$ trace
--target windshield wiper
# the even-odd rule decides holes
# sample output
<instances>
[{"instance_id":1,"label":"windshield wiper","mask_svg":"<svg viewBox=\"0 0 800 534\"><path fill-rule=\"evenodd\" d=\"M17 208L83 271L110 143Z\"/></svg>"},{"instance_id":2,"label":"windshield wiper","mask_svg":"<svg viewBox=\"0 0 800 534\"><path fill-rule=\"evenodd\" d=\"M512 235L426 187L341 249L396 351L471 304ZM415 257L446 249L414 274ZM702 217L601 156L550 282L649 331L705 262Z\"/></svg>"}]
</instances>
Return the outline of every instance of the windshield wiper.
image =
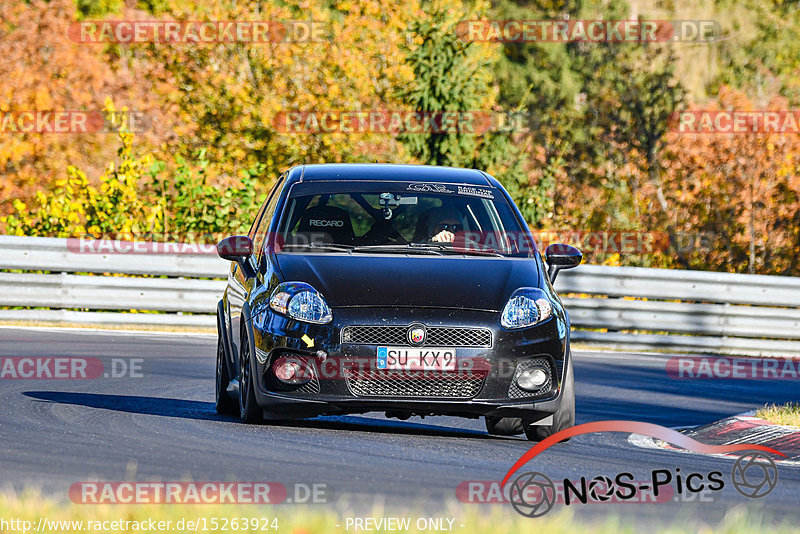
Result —
<instances>
[{"instance_id":1,"label":"windshield wiper","mask_svg":"<svg viewBox=\"0 0 800 534\"><path fill-rule=\"evenodd\" d=\"M474 250L459 248L454 248L450 245L437 243L419 243L366 245L356 246L337 243L330 243L313 242L309 243L285 243L282 248L292 248L326 250L340 252L354 252L363 253L378 252L412 254L445 255L469 255L503 257L500 253L492 251Z\"/></svg>"},{"instance_id":2,"label":"windshield wiper","mask_svg":"<svg viewBox=\"0 0 800 534\"><path fill-rule=\"evenodd\" d=\"M402 253L431 254L441 255L441 252L437 249L425 248L427 247L412 246L415 244L383 244L381 245L367 245L357 246L352 249L353 252L362 252L366 253L373 252Z\"/></svg>"},{"instance_id":3,"label":"windshield wiper","mask_svg":"<svg viewBox=\"0 0 800 534\"><path fill-rule=\"evenodd\" d=\"M329 250L334 251L349 252L353 250L355 246L335 243L330 243L312 242L310 243L288 243L283 245L282 248L306 248L322 250Z\"/></svg>"},{"instance_id":4,"label":"windshield wiper","mask_svg":"<svg viewBox=\"0 0 800 534\"><path fill-rule=\"evenodd\" d=\"M442 255L446 254L465 255L473 255L503 257L502 254L493 251L471 250L455 249L448 245L436 243L412 243L404 245L394 244L374 245L358 246L352 249L353 252L391 252L404 253L433 254Z\"/></svg>"},{"instance_id":5,"label":"windshield wiper","mask_svg":"<svg viewBox=\"0 0 800 534\"><path fill-rule=\"evenodd\" d=\"M484 256L503 257L503 255L495 251L490 251L475 249L468 249L463 247L455 248L451 245L436 243L411 243L410 246L422 247L426 247L441 251L443 253L459 255L475 255Z\"/></svg>"}]
</instances>

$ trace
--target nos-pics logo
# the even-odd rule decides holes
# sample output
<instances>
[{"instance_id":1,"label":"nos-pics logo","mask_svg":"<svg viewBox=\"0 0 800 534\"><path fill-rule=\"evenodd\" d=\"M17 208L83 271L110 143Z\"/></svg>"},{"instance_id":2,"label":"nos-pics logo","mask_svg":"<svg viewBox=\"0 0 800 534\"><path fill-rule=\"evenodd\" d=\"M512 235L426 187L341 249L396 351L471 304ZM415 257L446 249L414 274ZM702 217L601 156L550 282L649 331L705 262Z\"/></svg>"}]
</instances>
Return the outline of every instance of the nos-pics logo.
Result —
<instances>
[{"instance_id":1,"label":"nos-pics logo","mask_svg":"<svg viewBox=\"0 0 800 534\"><path fill-rule=\"evenodd\" d=\"M726 485L721 471L713 471L708 473L682 472L679 467L673 470L657 469L652 471L649 484L635 484L631 473L619 473L613 478L601 475L588 480L584 476L577 482L565 479L558 484L563 492L560 496L556 483L547 476L538 472L525 472L516 476L510 484L509 499L515 510L522 515L530 518L541 517L550 511L559 500L568 505L577 502L584 504L590 502L624 501L636 498L640 492L651 490L657 498L661 489L669 485L677 495L722 490ZM780 456L785 456L777 450L757 444L716 445L706 445L676 431L653 424L627 421L602 421L572 427L552 435L533 447L520 458L506 475L501 484L507 484L515 472L528 461L554 444L567 438L585 433L615 431L647 435L679 446L685 449L705 454L724 454L734 452L744 452L734 463L731 472L732 484L741 495L750 498L761 498L769 494L777 485L778 471L775 462L767 453Z\"/></svg>"}]
</instances>

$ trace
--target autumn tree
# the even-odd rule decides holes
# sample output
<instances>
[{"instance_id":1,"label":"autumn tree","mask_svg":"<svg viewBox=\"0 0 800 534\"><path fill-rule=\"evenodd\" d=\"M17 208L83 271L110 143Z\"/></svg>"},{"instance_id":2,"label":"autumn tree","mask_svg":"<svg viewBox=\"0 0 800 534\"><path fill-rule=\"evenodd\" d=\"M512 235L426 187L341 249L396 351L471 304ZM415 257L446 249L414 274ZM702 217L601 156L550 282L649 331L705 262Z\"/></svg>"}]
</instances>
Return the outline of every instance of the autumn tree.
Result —
<instances>
[{"instance_id":1,"label":"autumn tree","mask_svg":"<svg viewBox=\"0 0 800 534\"><path fill-rule=\"evenodd\" d=\"M665 196L672 207L671 215L681 232L702 236L689 251L690 266L694 268L739 272L784 274L797 276L800 272L800 171L800 139L794 131L771 133L681 133L676 131L669 134L666 150L669 154L668 163L664 173ZM758 107L742 92L723 87L718 102L704 107L701 111L718 110L752 111ZM774 95L765 109L779 111L788 109L786 100Z\"/></svg>"},{"instance_id":2,"label":"autumn tree","mask_svg":"<svg viewBox=\"0 0 800 534\"><path fill-rule=\"evenodd\" d=\"M0 44L2 52L0 56L0 112L36 111L76 111L101 112L106 98L113 97L119 106L125 106L147 117L148 131L142 134L147 143L158 146L168 135L169 125L156 102L151 99L146 81L136 75L136 64L108 60L102 45L92 45L76 42L68 37L68 30L79 14L73 0L4 0L0 5ZM6 131L0 134L0 168L3 178L0 182L0 213L10 211L12 198L29 198L37 188L50 186L62 177L68 165L79 166L96 179L103 170L103 164L114 156L114 132L49 134Z\"/></svg>"}]
</instances>

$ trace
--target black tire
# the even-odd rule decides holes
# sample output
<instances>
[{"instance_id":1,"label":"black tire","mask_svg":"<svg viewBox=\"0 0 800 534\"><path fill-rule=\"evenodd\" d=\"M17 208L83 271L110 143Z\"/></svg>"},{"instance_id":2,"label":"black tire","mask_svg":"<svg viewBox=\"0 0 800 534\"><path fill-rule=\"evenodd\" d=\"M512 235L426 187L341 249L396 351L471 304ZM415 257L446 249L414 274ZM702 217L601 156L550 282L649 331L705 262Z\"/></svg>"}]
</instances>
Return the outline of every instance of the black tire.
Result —
<instances>
[{"instance_id":1,"label":"black tire","mask_svg":"<svg viewBox=\"0 0 800 534\"><path fill-rule=\"evenodd\" d=\"M562 430L574 426L575 422L575 405L574 382L574 376L571 353L570 352L568 360L568 365L564 383L561 406L557 412L553 414L553 425L524 425L524 432L529 441L541 441L554 434Z\"/></svg>"},{"instance_id":2,"label":"black tire","mask_svg":"<svg viewBox=\"0 0 800 534\"><path fill-rule=\"evenodd\" d=\"M252 424L263 423L264 419L262 410L257 403L254 390L255 387L252 374L251 346L249 336L243 330L240 343L239 374L239 417L242 422Z\"/></svg>"},{"instance_id":3,"label":"black tire","mask_svg":"<svg viewBox=\"0 0 800 534\"><path fill-rule=\"evenodd\" d=\"M506 436L510 436L522 434L524 430L521 418L515 417L508 417L486 416L485 421L487 432L492 435Z\"/></svg>"},{"instance_id":4,"label":"black tire","mask_svg":"<svg viewBox=\"0 0 800 534\"><path fill-rule=\"evenodd\" d=\"M237 403L228 395L227 390L230 380L227 363L226 365L224 358L224 350L221 335L218 335L216 373L216 388L215 409L218 414L233 414L237 413Z\"/></svg>"}]
</instances>

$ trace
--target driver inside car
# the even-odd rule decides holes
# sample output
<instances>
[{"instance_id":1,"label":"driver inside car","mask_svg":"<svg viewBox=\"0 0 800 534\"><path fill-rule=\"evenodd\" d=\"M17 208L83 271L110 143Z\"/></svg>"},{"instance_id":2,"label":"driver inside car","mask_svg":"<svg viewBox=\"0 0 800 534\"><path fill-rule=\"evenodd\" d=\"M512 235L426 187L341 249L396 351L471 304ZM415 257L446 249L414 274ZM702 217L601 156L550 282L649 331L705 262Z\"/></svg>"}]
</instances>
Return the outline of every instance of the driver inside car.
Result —
<instances>
[{"instance_id":1,"label":"driver inside car","mask_svg":"<svg viewBox=\"0 0 800 534\"><path fill-rule=\"evenodd\" d=\"M439 243L453 243L457 233L464 231L464 222L462 216L456 208L442 207L432 209L428 214L427 235L429 241Z\"/></svg>"}]
</instances>

